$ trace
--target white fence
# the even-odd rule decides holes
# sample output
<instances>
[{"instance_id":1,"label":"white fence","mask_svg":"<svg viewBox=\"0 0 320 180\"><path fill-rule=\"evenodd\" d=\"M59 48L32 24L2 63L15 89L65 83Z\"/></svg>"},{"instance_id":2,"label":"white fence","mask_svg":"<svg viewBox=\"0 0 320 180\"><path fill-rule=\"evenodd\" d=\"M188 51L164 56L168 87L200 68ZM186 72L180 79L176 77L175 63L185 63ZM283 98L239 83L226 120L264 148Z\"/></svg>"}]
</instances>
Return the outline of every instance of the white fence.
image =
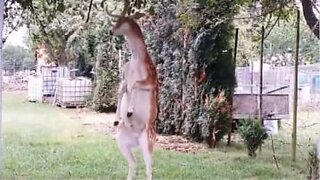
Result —
<instances>
[{"instance_id":1,"label":"white fence","mask_svg":"<svg viewBox=\"0 0 320 180\"><path fill-rule=\"evenodd\" d=\"M303 65L299 66L299 72L298 76L299 80L299 86L298 102L300 105L305 104L316 103L320 102L320 64L312 64L310 65ZM281 93L289 94L289 97L292 97L293 87L293 82L294 76L293 71L293 67L270 67L263 72L263 93L270 93L274 92L278 94L283 94ZM235 93L242 94L255 94L259 92L259 82L260 78L259 76L259 72L255 71L252 67L238 67L236 70L236 75L237 85Z\"/></svg>"}]
</instances>

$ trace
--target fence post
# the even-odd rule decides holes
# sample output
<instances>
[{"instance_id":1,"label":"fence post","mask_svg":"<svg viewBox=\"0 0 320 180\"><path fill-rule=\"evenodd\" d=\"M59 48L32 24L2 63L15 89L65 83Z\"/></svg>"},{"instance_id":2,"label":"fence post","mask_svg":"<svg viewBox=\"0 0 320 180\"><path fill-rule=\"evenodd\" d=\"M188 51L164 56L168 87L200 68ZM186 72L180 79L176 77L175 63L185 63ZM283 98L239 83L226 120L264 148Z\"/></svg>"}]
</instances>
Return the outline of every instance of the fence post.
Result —
<instances>
[{"instance_id":1,"label":"fence post","mask_svg":"<svg viewBox=\"0 0 320 180\"><path fill-rule=\"evenodd\" d=\"M262 26L261 33L261 37L260 54L260 62L259 79L259 89L258 106L258 112L259 120L262 126L263 124L263 114L262 103L263 83L263 66L264 48L264 42L265 28L266 27ZM262 147L260 144L259 150L262 151Z\"/></svg>"},{"instance_id":2,"label":"fence post","mask_svg":"<svg viewBox=\"0 0 320 180\"><path fill-rule=\"evenodd\" d=\"M262 26L261 37L261 42L260 59L260 70L259 74L260 78L259 91L259 105L258 109L259 113L259 119L262 125L263 123L263 116L262 101L263 85L263 59L264 55L263 57L264 51L264 38L265 30L264 26Z\"/></svg>"},{"instance_id":3,"label":"fence post","mask_svg":"<svg viewBox=\"0 0 320 180\"><path fill-rule=\"evenodd\" d=\"M292 139L292 161L295 161L296 159L296 154L297 136L297 108L298 84L298 68L299 52L299 48L300 30L300 12L301 11L297 10L296 35L296 50L295 55L294 74L294 81L293 108L293 120Z\"/></svg>"},{"instance_id":4,"label":"fence post","mask_svg":"<svg viewBox=\"0 0 320 180\"><path fill-rule=\"evenodd\" d=\"M3 43L3 35L4 17L4 1L2 0L0 2L0 174L2 174L3 160L3 149L2 144L3 146L2 126L2 111L3 107L2 100L2 93L3 75L2 71L3 67L3 57L2 53Z\"/></svg>"}]
</instances>

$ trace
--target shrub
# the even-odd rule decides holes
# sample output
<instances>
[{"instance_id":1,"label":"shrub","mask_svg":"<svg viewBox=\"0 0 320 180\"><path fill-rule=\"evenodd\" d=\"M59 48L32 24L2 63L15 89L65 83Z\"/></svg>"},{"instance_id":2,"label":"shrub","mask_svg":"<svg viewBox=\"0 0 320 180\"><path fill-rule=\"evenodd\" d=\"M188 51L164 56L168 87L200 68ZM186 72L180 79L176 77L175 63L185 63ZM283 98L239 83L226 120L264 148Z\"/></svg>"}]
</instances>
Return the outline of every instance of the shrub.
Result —
<instances>
[{"instance_id":1,"label":"shrub","mask_svg":"<svg viewBox=\"0 0 320 180\"><path fill-rule=\"evenodd\" d=\"M268 135L265 129L264 129L259 121L254 119L248 119L244 120L240 123L239 132L241 136L244 140L245 145L246 145L248 151L248 155L251 157L255 157L256 155L256 150L257 150L259 146L263 144L265 139L267 139Z\"/></svg>"},{"instance_id":2,"label":"shrub","mask_svg":"<svg viewBox=\"0 0 320 180\"><path fill-rule=\"evenodd\" d=\"M226 93L223 91L216 96L211 95L208 99L208 105L207 109L210 116L208 117L206 121L204 119L202 122L202 133L206 140L210 148L211 147L216 147L216 144L231 130L232 114L232 107L229 102L225 95Z\"/></svg>"},{"instance_id":3,"label":"shrub","mask_svg":"<svg viewBox=\"0 0 320 180\"><path fill-rule=\"evenodd\" d=\"M311 180L314 180L319 179L320 175L319 177L319 169L320 171L319 162L318 151L316 145L315 145L309 150L308 155L308 165L309 171L308 176L307 178Z\"/></svg>"},{"instance_id":4,"label":"shrub","mask_svg":"<svg viewBox=\"0 0 320 180\"><path fill-rule=\"evenodd\" d=\"M233 28L231 22L220 23L211 20L216 17L233 16L236 5L236 1L229 1L223 6L216 5L223 1L217 0L217 4L207 1L202 1L198 3L197 8L193 8L193 2L199 1L157 1L155 8L156 13L160 17L150 18L143 21L143 28L147 44L154 61L157 66L159 82L159 119L157 122L157 132L161 134L172 134L181 135L191 140L199 142L207 141L209 145L213 147L229 130L230 120L229 106L225 107L215 102L220 91L226 92L224 95L226 99L230 99L231 91L234 86L235 80L233 71L234 67L231 44L233 35ZM226 104L230 105L230 102L222 102Z\"/></svg>"},{"instance_id":5,"label":"shrub","mask_svg":"<svg viewBox=\"0 0 320 180\"><path fill-rule=\"evenodd\" d=\"M96 74L96 78L93 96L93 101L92 108L97 111L104 112L111 112L116 110L117 98L117 92L119 81L119 67L118 69L119 62L116 49L114 46L116 45L113 38L107 34L100 37L100 41L97 47L97 51Z\"/></svg>"}]
</instances>

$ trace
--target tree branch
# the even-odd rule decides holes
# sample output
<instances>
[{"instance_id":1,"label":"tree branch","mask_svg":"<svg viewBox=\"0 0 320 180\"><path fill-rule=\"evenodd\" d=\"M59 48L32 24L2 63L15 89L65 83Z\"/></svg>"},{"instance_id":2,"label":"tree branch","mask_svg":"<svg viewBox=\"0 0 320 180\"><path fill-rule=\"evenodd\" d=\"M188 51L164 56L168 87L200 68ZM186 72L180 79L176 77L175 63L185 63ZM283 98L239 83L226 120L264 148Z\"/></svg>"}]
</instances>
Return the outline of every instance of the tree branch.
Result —
<instances>
[{"instance_id":1,"label":"tree branch","mask_svg":"<svg viewBox=\"0 0 320 180\"><path fill-rule=\"evenodd\" d=\"M255 16L249 16L237 17L221 18L217 18L213 19L213 22L218 22L218 24L231 20L237 20L252 19L266 16L274 12L283 8L286 4L284 3L279 6L269 10L265 12Z\"/></svg>"},{"instance_id":2,"label":"tree branch","mask_svg":"<svg viewBox=\"0 0 320 180\"><path fill-rule=\"evenodd\" d=\"M266 39L270 34L273 29L277 23L278 21L279 23L280 17L277 17L276 21L272 24L268 32L265 34L264 39Z\"/></svg>"},{"instance_id":3,"label":"tree branch","mask_svg":"<svg viewBox=\"0 0 320 180\"><path fill-rule=\"evenodd\" d=\"M88 23L89 21L91 9L92 8L93 0L91 0L90 3L88 12L86 22L84 23Z\"/></svg>"},{"instance_id":4,"label":"tree branch","mask_svg":"<svg viewBox=\"0 0 320 180\"><path fill-rule=\"evenodd\" d=\"M2 42L3 43L5 43L7 39L12 32L16 30L21 23L21 21L23 14L25 11L25 9L23 9L18 20L17 21L16 25L11 29L11 32L10 30L6 37L3 37Z\"/></svg>"},{"instance_id":5,"label":"tree branch","mask_svg":"<svg viewBox=\"0 0 320 180\"><path fill-rule=\"evenodd\" d=\"M315 14L313 11L313 4L311 0L300 0L301 4L302 2L303 12L304 16L307 23L307 24L315 36L319 39L320 39L320 23Z\"/></svg>"},{"instance_id":6,"label":"tree branch","mask_svg":"<svg viewBox=\"0 0 320 180\"><path fill-rule=\"evenodd\" d=\"M319 125L320 123L313 123L311 124L298 127L301 128L306 128L314 126Z\"/></svg>"},{"instance_id":7,"label":"tree branch","mask_svg":"<svg viewBox=\"0 0 320 180\"><path fill-rule=\"evenodd\" d=\"M273 159L276 165L277 169L279 169L279 165L278 158L277 159L274 145L274 140L272 135L270 135L271 137L271 143L273 155L272 154L273 158Z\"/></svg>"}]
</instances>

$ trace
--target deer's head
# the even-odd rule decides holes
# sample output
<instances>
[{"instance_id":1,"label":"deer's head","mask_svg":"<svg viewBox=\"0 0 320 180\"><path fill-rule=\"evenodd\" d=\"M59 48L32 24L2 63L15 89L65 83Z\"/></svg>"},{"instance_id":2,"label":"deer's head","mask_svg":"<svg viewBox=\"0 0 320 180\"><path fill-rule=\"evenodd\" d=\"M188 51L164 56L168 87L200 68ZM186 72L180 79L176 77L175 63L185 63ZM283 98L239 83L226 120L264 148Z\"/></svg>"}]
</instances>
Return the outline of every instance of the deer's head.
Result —
<instances>
[{"instance_id":1,"label":"deer's head","mask_svg":"<svg viewBox=\"0 0 320 180\"><path fill-rule=\"evenodd\" d=\"M106 11L109 16L113 18L114 18L114 22L113 27L110 33L114 35L129 35L133 33L141 33L141 31L138 25L135 21L136 20L144 16L144 14L142 13L136 13L132 15L127 15L127 14L129 7L129 0L124 0L124 6L123 10L120 15L113 14L109 12L108 8L106 8Z\"/></svg>"}]
</instances>

